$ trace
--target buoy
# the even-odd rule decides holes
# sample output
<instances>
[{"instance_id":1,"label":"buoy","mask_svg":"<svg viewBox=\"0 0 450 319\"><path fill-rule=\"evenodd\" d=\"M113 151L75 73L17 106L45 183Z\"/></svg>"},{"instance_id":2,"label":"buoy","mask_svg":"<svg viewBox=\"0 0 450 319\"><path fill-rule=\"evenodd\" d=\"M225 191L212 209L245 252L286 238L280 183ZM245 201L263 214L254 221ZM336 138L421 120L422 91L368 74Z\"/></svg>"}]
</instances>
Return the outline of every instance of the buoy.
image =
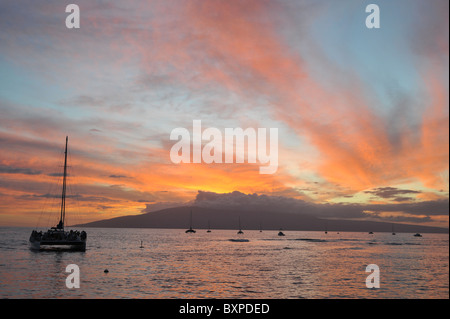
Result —
<instances>
[{"instance_id":1,"label":"buoy","mask_svg":"<svg viewBox=\"0 0 450 319\"><path fill-rule=\"evenodd\" d=\"M108 273L109 272L107 268L106 270L105 268L104 273Z\"/></svg>"}]
</instances>

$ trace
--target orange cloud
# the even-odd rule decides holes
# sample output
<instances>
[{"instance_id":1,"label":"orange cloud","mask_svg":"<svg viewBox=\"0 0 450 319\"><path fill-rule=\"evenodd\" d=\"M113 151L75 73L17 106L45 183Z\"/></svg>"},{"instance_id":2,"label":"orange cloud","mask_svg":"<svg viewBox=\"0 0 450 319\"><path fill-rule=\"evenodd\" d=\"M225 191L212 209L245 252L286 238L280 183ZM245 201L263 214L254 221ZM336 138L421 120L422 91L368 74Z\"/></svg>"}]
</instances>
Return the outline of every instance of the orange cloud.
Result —
<instances>
[{"instance_id":1,"label":"orange cloud","mask_svg":"<svg viewBox=\"0 0 450 319\"><path fill-rule=\"evenodd\" d=\"M275 8L264 2L245 2L245 4L232 2L209 2L200 8L196 6L188 7L188 14L191 27L197 30L204 30L202 42L211 53L219 52L223 55L228 67L233 68L234 78L214 72L207 73L208 79L223 83L228 88L237 90L260 91L266 88L270 88L276 102L273 112L317 148L321 155L316 167L317 173L330 182L340 184L358 192L378 185L417 181L421 181L425 186L435 188L442 187L440 173L448 169L448 92L441 81L436 80L437 71L424 79L431 101L423 107L424 112L419 139L410 126L400 117L400 145L392 142L389 135L390 129L384 116L371 109L377 106L364 95L365 90L354 75L340 73L347 78L345 83L339 83L333 92L324 87L307 74L307 68L300 57L292 54L289 47L273 32L274 27L265 19L266 24L258 24L252 19L254 14L260 17Z\"/></svg>"}]
</instances>

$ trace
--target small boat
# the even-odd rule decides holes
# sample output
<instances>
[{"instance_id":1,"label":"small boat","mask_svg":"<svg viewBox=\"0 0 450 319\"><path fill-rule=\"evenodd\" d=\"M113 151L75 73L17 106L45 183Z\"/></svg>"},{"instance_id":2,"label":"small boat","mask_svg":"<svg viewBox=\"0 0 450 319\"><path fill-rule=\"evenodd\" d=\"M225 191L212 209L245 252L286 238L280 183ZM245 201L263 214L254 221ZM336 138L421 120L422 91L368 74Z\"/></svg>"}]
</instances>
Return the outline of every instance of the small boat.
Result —
<instances>
[{"instance_id":1,"label":"small boat","mask_svg":"<svg viewBox=\"0 0 450 319\"><path fill-rule=\"evenodd\" d=\"M241 228L240 220L240 216L239 219L239 232L238 230L237 234L243 234L243 232Z\"/></svg>"},{"instance_id":2,"label":"small boat","mask_svg":"<svg viewBox=\"0 0 450 319\"><path fill-rule=\"evenodd\" d=\"M71 230L67 232L64 228L65 224L66 206L66 196L67 174L67 158L68 136L66 136L64 167L61 202L60 219L58 224L45 232L33 230L29 238L30 248L37 250L42 250L56 248L74 251L85 251L86 245L87 233L84 231Z\"/></svg>"},{"instance_id":3,"label":"small boat","mask_svg":"<svg viewBox=\"0 0 450 319\"><path fill-rule=\"evenodd\" d=\"M249 240L247 239L229 239L229 241L234 242L249 242Z\"/></svg>"},{"instance_id":4,"label":"small boat","mask_svg":"<svg viewBox=\"0 0 450 319\"><path fill-rule=\"evenodd\" d=\"M190 227L189 229L184 232L186 233L196 233L196 232L192 227L192 211L191 209L190 216Z\"/></svg>"},{"instance_id":5,"label":"small boat","mask_svg":"<svg viewBox=\"0 0 450 319\"><path fill-rule=\"evenodd\" d=\"M374 234L371 230L369 233L370 234Z\"/></svg>"},{"instance_id":6,"label":"small boat","mask_svg":"<svg viewBox=\"0 0 450 319\"><path fill-rule=\"evenodd\" d=\"M210 233L211 232L210 227L210 223L208 220L208 228L207 233Z\"/></svg>"},{"instance_id":7,"label":"small boat","mask_svg":"<svg viewBox=\"0 0 450 319\"><path fill-rule=\"evenodd\" d=\"M414 234L415 237L421 237L423 236L419 233Z\"/></svg>"},{"instance_id":8,"label":"small boat","mask_svg":"<svg viewBox=\"0 0 450 319\"><path fill-rule=\"evenodd\" d=\"M278 234L278 236L285 236L285 235L282 231L282 230L281 228Z\"/></svg>"}]
</instances>

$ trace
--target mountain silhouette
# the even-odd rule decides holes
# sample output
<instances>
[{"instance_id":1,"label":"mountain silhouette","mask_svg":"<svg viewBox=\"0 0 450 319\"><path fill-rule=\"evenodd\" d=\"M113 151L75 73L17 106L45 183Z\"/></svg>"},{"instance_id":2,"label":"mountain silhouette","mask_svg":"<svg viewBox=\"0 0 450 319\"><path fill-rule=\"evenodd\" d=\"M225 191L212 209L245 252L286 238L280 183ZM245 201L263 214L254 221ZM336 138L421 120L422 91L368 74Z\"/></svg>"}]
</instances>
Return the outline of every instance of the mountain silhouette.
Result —
<instances>
[{"instance_id":1,"label":"mountain silhouette","mask_svg":"<svg viewBox=\"0 0 450 319\"><path fill-rule=\"evenodd\" d=\"M331 219L321 219L304 213L288 213L276 211L260 211L240 209L220 209L190 206L182 206L136 215L124 216L81 224L75 226L109 228L167 228L184 229L189 228L191 209L192 211L192 226L196 229L208 229L208 220L212 229L238 229L238 219L240 218L241 225L243 230L259 230L260 226L264 230L277 230L281 228L286 231L292 230L315 231L326 231L385 232L391 232L393 223L389 222L381 222L357 220ZM403 224L394 224L396 233L404 232L413 233L448 233L449 229L429 226Z\"/></svg>"}]
</instances>

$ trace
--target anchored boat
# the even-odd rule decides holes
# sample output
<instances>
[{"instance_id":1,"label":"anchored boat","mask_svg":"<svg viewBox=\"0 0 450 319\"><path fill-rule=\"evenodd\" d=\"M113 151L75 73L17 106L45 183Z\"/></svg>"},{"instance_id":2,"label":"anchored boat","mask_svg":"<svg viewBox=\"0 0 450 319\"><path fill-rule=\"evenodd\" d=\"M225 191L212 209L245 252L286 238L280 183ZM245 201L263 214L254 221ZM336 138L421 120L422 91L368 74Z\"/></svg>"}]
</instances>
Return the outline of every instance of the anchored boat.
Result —
<instances>
[{"instance_id":1,"label":"anchored boat","mask_svg":"<svg viewBox=\"0 0 450 319\"><path fill-rule=\"evenodd\" d=\"M56 248L80 251L85 251L86 247L87 233L84 231L71 230L67 232L64 228L66 209L66 194L67 172L67 155L68 137L66 136L63 183L62 188L61 202L60 219L58 224L45 232L34 230L32 232L29 239L30 247L33 249L41 250L49 248Z\"/></svg>"},{"instance_id":2,"label":"anchored boat","mask_svg":"<svg viewBox=\"0 0 450 319\"><path fill-rule=\"evenodd\" d=\"M240 217L239 215L239 232L238 230L237 234L243 234L244 233L241 228Z\"/></svg>"},{"instance_id":3,"label":"anchored boat","mask_svg":"<svg viewBox=\"0 0 450 319\"><path fill-rule=\"evenodd\" d=\"M189 229L184 232L186 233L195 233L197 232L193 229L192 224L192 210L191 208L190 217L190 227Z\"/></svg>"}]
</instances>

